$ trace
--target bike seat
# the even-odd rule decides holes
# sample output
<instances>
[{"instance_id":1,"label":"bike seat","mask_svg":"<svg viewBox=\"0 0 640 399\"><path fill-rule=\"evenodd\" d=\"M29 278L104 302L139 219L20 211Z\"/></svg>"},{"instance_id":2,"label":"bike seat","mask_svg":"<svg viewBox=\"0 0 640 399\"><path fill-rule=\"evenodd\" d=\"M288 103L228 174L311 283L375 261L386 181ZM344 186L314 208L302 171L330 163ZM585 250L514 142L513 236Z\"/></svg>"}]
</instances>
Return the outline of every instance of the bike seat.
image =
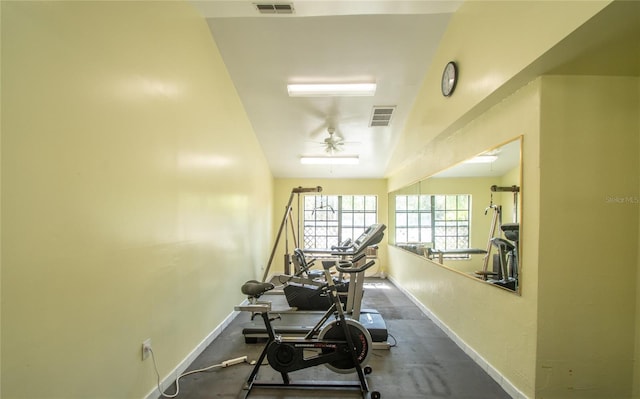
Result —
<instances>
[{"instance_id":1,"label":"bike seat","mask_svg":"<svg viewBox=\"0 0 640 399\"><path fill-rule=\"evenodd\" d=\"M275 287L272 283L260 282L256 280L248 280L241 288L241 292L246 295L250 297L257 298L266 292L273 289Z\"/></svg>"}]
</instances>

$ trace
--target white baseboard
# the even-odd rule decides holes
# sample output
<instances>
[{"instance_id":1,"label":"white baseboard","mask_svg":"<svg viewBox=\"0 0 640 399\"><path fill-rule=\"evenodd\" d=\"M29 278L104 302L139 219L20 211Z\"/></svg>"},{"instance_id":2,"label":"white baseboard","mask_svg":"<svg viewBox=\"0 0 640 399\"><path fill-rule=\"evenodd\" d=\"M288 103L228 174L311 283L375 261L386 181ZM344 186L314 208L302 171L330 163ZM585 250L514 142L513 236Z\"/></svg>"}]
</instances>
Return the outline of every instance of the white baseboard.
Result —
<instances>
[{"instance_id":1,"label":"white baseboard","mask_svg":"<svg viewBox=\"0 0 640 399\"><path fill-rule=\"evenodd\" d=\"M222 332L235 318L240 312L236 311L233 311L202 341L166 376L160 381L160 386L165 388L173 384L175 381L195 360ZM156 399L162 395L157 386L149 392L145 397L145 399Z\"/></svg>"},{"instance_id":2,"label":"white baseboard","mask_svg":"<svg viewBox=\"0 0 640 399\"><path fill-rule=\"evenodd\" d=\"M463 340L452 330L416 298L402 287L390 276L385 276L402 292L451 339L469 356L510 395L515 399L529 399L526 395L519 390L506 378ZM195 347L193 351L174 368L165 378L161 380L161 387L167 387L174 383L177 377L183 373L189 366L222 332L234 319L240 312L234 311L227 316L208 336ZM145 397L145 399L157 399L161 394L156 386Z\"/></svg>"},{"instance_id":3,"label":"white baseboard","mask_svg":"<svg viewBox=\"0 0 640 399\"><path fill-rule=\"evenodd\" d=\"M518 389L506 378L471 347L433 313L423 304L409 292L399 285L392 276L387 276L390 281L402 292L431 320L473 360L509 394L515 399L528 399L528 397Z\"/></svg>"}]
</instances>

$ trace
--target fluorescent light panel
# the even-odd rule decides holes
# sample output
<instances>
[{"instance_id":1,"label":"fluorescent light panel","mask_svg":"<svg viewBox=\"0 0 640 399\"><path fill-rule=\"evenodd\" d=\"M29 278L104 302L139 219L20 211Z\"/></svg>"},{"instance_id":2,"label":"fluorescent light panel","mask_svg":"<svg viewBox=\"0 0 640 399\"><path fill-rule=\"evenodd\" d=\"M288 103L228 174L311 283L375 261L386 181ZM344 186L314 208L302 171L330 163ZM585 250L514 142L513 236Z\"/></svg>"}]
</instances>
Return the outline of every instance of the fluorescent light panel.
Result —
<instances>
[{"instance_id":1,"label":"fluorescent light panel","mask_svg":"<svg viewBox=\"0 0 640 399\"><path fill-rule=\"evenodd\" d=\"M290 97L322 97L345 96L374 96L376 89L376 83L338 83L334 84L288 84L287 87L288 93Z\"/></svg>"},{"instance_id":2,"label":"fluorescent light panel","mask_svg":"<svg viewBox=\"0 0 640 399\"><path fill-rule=\"evenodd\" d=\"M494 155L480 155L465 161L463 162L469 164L487 163L491 163L495 161L498 157Z\"/></svg>"},{"instance_id":3,"label":"fluorescent light panel","mask_svg":"<svg viewBox=\"0 0 640 399\"><path fill-rule=\"evenodd\" d=\"M359 163L359 156L326 157L314 156L304 156L299 159L301 164L327 165L354 165Z\"/></svg>"}]
</instances>

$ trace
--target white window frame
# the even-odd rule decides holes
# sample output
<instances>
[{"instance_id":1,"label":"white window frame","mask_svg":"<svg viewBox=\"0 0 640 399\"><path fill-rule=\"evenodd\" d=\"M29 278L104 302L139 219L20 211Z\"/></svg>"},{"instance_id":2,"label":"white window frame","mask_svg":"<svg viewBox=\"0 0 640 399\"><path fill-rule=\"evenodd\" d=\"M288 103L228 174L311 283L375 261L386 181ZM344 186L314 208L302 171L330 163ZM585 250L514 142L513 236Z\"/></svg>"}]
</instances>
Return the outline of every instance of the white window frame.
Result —
<instances>
[{"instance_id":1,"label":"white window frame","mask_svg":"<svg viewBox=\"0 0 640 399\"><path fill-rule=\"evenodd\" d=\"M377 223L378 205L378 199L376 195L358 194L354 195L305 195L303 203L302 237L303 249L326 249L339 244L348 238L355 240L371 225Z\"/></svg>"},{"instance_id":2,"label":"white window frame","mask_svg":"<svg viewBox=\"0 0 640 399\"><path fill-rule=\"evenodd\" d=\"M448 250L470 248L471 230L471 214L472 196L468 194L451 194L421 195L395 195L395 245L403 245L420 244L429 246L434 249L443 251ZM456 258L468 258L470 255L445 255L445 257Z\"/></svg>"}]
</instances>

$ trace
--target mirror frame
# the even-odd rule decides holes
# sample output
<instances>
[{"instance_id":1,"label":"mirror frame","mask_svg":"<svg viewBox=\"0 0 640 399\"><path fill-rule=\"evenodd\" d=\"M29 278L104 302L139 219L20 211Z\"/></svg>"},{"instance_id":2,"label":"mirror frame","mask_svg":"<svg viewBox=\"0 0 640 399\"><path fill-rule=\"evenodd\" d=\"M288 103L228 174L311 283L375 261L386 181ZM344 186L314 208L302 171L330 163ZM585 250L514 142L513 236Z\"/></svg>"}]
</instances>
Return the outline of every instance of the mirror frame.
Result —
<instances>
[{"instance_id":1,"label":"mirror frame","mask_svg":"<svg viewBox=\"0 0 640 399\"><path fill-rule=\"evenodd\" d=\"M431 263L448 270L455 272L484 284L497 287L511 293L521 295L522 257L522 243L520 238L522 234L523 206L522 187L523 179L523 134L505 141L478 153L474 156L466 159L440 171L401 188L388 193L389 237L389 245L393 246L418 256ZM493 195L506 195L516 191L516 199L513 206L516 210L517 216L517 241L512 241L508 239L514 237L512 232L506 240L495 240L493 249L490 239L497 237L504 238L504 234L500 230L500 226L495 226L495 234L489 231L486 248L477 249L488 255L482 256L484 264L491 263L491 257L488 261L484 259L490 256L494 257L498 251L499 245L512 245L517 243L515 250L509 252L516 257L516 267L517 275L514 289L499 285L503 283L507 286L505 278L499 283L485 275L477 275L481 271L471 272L451 265L451 261L447 262L442 252L432 251L427 247L421 246L428 243L415 242L415 247L411 248L412 243L403 246L396 244L396 196L404 194L410 195L421 194L430 195L444 195L448 193L423 192L422 187L426 181L437 178L442 174L453 170L465 164L470 160L477 157L491 154L502 147L518 141L519 156L516 164L511 170L518 168L517 176L518 184L506 187L495 185L489 187L491 192L490 197L493 206ZM472 212L469 220L471 225L478 215ZM475 249L470 242L468 249ZM479 252L468 256L480 256ZM482 271L487 271L485 266ZM489 176L488 179L497 176ZM481 176L476 177L486 178Z\"/></svg>"}]
</instances>

